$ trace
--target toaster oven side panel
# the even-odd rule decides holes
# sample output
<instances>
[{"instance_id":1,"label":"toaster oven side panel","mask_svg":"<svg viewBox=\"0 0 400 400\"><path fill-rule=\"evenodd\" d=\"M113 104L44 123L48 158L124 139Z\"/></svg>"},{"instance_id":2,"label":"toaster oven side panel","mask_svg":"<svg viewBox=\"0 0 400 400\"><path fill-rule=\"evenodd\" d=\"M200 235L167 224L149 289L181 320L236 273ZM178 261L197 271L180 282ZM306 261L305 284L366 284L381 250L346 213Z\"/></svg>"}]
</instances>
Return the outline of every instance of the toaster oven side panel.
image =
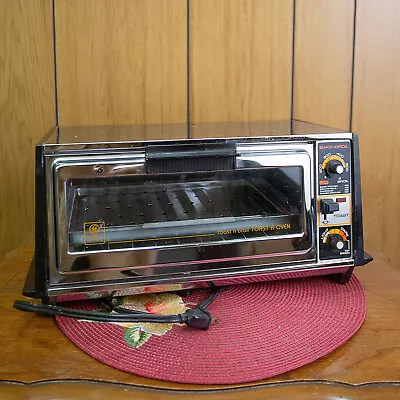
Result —
<instances>
[{"instance_id":1,"label":"toaster oven side panel","mask_svg":"<svg viewBox=\"0 0 400 400\"><path fill-rule=\"evenodd\" d=\"M47 296L49 259L48 244L48 227L47 220L48 216L47 209L46 186L46 174L44 148L42 145L37 145L36 150L35 201L35 251L30 269L23 291L23 295L32 298L41 298L46 302Z\"/></svg>"},{"instance_id":2,"label":"toaster oven side panel","mask_svg":"<svg viewBox=\"0 0 400 400\"><path fill-rule=\"evenodd\" d=\"M353 242L355 266L362 266L372 261L372 257L365 253L364 248L363 226L361 181L360 164L359 139L357 134L353 134L353 141L352 139L353 147L352 159L353 169Z\"/></svg>"}]
</instances>

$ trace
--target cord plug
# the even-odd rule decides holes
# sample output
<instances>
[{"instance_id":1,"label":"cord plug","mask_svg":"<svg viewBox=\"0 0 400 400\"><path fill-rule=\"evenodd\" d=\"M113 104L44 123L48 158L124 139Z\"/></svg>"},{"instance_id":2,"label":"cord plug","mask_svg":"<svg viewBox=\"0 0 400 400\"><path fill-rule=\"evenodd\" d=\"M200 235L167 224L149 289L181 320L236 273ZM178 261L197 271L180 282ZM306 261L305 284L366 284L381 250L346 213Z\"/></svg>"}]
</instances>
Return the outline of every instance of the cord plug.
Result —
<instances>
[{"instance_id":1,"label":"cord plug","mask_svg":"<svg viewBox=\"0 0 400 400\"><path fill-rule=\"evenodd\" d=\"M201 308L194 308L192 309L188 309L183 315L185 318L185 324L188 326L196 329L207 330L210 326L212 319L211 314L207 311Z\"/></svg>"}]
</instances>

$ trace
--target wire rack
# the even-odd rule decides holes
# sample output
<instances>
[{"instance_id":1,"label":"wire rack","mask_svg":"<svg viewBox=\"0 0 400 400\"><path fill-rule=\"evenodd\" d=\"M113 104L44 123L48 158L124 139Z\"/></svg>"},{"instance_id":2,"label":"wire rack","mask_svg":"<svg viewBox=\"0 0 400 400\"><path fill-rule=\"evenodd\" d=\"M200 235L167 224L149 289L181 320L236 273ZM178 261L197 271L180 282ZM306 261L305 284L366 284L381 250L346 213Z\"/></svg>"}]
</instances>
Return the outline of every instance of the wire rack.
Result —
<instances>
[{"instance_id":1,"label":"wire rack","mask_svg":"<svg viewBox=\"0 0 400 400\"><path fill-rule=\"evenodd\" d=\"M141 185L125 184L118 184L99 186L81 186L74 189L69 230L70 243L78 248L84 246L85 240L83 227L85 223L93 221L103 221L106 227L106 244L109 248L120 247L164 246L170 244L199 243L236 238L246 238L260 236L259 232L246 232L246 228L274 223L287 223L293 218L283 212L251 183L242 179L237 180L171 183L153 183Z\"/></svg>"}]
</instances>

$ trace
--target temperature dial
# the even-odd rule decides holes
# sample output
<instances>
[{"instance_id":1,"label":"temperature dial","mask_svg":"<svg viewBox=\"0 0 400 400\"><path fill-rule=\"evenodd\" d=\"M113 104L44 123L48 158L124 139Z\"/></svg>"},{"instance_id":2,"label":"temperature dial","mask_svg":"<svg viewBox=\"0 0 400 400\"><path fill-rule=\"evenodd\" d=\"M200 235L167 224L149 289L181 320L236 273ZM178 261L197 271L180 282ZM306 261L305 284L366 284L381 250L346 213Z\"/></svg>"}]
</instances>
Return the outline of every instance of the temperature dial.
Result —
<instances>
[{"instance_id":1,"label":"temperature dial","mask_svg":"<svg viewBox=\"0 0 400 400\"><path fill-rule=\"evenodd\" d=\"M332 155L328 157L327 157L322 164L322 168L325 172L326 176L330 177L330 176L343 174L342 173L344 172L346 168L346 164L342 157L341 157L337 155Z\"/></svg>"},{"instance_id":2,"label":"temperature dial","mask_svg":"<svg viewBox=\"0 0 400 400\"><path fill-rule=\"evenodd\" d=\"M348 238L345 232L340 229L331 229L324 234L323 242L331 251L338 252L343 251L348 249Z\"/></svg>"},{"instance_id":3,"label":"temperature dial","mask_svg":"<svg viewBox=\"0 0 400 400\"><path fill-rule=\"evenodd\" d=\"M341 235L337 234L331 234L333 235L329 235L326 243L329 248L334 251L340 251L344 249L345 245L345 243Z\"/></svg>"},{"instance_id":4,"label":"temperature dial","mask_svg":"<svg viewBox=\"0 0 400 400\"><path fill-rule=\"evenodd\" d=\"M344 171L345 170L343 166L339 161L335 160L333 160L328 163L326 167L326 174L330 176L336 174L342 174Z\"/></svg>"}]
</instances>

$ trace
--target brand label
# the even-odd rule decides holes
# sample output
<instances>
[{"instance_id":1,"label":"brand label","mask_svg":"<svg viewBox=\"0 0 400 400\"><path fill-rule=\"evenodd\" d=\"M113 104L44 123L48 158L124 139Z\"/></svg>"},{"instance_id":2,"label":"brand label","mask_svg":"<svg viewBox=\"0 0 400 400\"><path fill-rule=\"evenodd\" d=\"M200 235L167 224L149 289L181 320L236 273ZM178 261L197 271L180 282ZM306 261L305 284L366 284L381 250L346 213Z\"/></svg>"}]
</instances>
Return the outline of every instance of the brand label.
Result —
<instances>
[{"instance_id":1,"label":"brand label","mask_svg":"<svg viewBox=\"0 0 400 400\"><path fill-rule=\"evenodd\" d=\"M91 245L100 245L106 243L106 234L105 223L102 221L97 221L93 222L84 222L84 243L86 246Z\"/></svg>"}]
</instances>

